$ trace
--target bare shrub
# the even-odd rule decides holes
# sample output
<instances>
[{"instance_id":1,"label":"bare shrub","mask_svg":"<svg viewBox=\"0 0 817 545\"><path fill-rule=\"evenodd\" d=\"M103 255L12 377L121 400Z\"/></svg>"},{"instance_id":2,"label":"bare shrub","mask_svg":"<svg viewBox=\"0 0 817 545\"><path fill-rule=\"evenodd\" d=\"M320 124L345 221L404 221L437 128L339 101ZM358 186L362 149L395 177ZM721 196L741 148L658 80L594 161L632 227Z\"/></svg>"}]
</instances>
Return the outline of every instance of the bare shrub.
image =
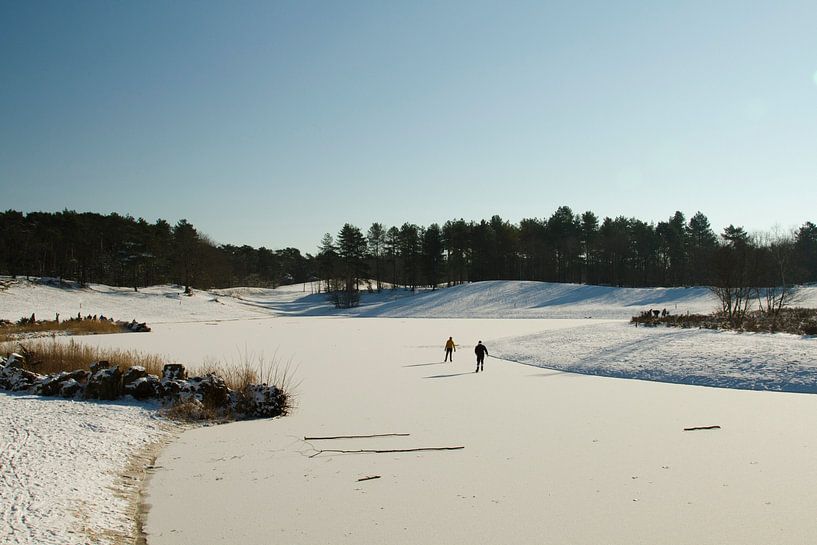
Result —
<instances>
[{"instance_id":1,"label":"bare shrub","mask_svg":"<svg viewBox=\"0 0 817 545\"><path fill-rule=\"evenodd\" d=\"M751 311L746 313L739 326L735 326L733 322L725 312L718 312L708 315L697 314L675 315L656 317L645 315L631 317L631 324L646 326L659 326L689 328L722 329L739 331L772 333L783 332L798 335L817 335L817 309L801 308L782 308L775 314L764 311Z\"/></svg>"}]
</instances>

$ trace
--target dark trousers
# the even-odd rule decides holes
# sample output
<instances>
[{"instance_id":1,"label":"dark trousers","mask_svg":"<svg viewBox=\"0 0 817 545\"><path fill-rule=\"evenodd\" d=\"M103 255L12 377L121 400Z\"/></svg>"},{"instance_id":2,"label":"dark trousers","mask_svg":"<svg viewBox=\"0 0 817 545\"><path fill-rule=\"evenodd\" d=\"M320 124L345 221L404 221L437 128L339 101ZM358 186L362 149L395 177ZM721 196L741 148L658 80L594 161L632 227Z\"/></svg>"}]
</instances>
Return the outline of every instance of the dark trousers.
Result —
<instances>
[{"instance_id":1,"label":"dark trousers","mask_svg":"<svg viewBox=\"0 0 817 545\"><path fill-rule=\"evenodd\" d=\"M444 361L449 361L449 358L453 363L453 348L449 348L445 349L445 357Z\"/></svg>"},{"instance_id":2,"label":"dark trousers","mask_svg":"<svg viewBox=\"0 0 817 545\"><path fill-rule=\"evenodd\" d=\"M478 354L476 357L477 357L477 369L480 370L484 370L483 367L485 354L481 355Z\"/></svg>"}]
</instances>

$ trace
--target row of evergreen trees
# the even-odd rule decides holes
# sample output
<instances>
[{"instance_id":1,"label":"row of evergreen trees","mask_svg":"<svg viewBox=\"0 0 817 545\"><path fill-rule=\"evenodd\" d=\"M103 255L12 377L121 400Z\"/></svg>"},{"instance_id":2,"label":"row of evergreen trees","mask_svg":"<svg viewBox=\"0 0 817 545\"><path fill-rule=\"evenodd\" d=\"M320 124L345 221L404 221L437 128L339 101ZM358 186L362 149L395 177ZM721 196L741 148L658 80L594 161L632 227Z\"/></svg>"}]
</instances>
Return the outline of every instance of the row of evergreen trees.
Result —
<instances>
[{"instance_id":1,"label":"row of evergreen trees","mask_svg":"<svg viewBox=\"0 0 817 545\"><path fill-rule=\"evenodd\" d=\"M311 259L302 255L293 247L275 251L262 247L257 249L247 246L217 245L184 219L172 226L162 218L153 223L116 214L79 213L67 210L55 213L34 212L26 214L10 210L0 213L0 274L16 276L42 276L76 280L81 284L94 283L136 287L164 283L176 283L187 287L274 286L284 283L306 281Z\"/></svg>"},{"instance_id":2,"label":"row of evergreen trees","mask_svg":"<svg viewBox=\"0 0 817 545\"><path fill-rule=\"evenodd\" d=\"M330 290L341 287L349 291L356 289L362 278L375 278L379 287L382 282L409 288L495 279L583 283L634 287L708 285L729 281L724 276L737 274L727 266L738 263L745 269L741 274L756 285L784 285L817 281L817 227L808 221L795 233L765 233L750 235L742 228L730 225L719 236L714 233L706 216L699 211L688 220L681 211L656 224L625 217L599 219L592 211L576 214L567 206L561 206L547 219L532 218L513 224L497 216L477 222L460 219L423 227L409 223L389 228L374 222L365 234L357 227L346 223L336 236L325 234L316 257L318 273Z\"/></svg>"},{"instance_id":3,"label":"row of evergreen trees","mask_svg":"<svg viewBox=\"0 0 817 545\"><path fill-rule=\"evenodd\" d=\"M497 216L477 222L460 219L422 227L411 223L390 227L374 222L366 232L348 223L334 236L325 234L316 255L302 255L297 248L273 249L216 244L184 219L173 225L161 219L153 223L116 214L79 213L72 211L23 213L11 210L0 213L0 274L19 276L45 276L131 287L170 283L201 288L237 286L273 286L319 279L332 291L356 292L362 279L375 279L377 289L386 284L410 288L495 279L552 281L625 286L674 286L727 284L737 277L756 285L790 285L794 283L817 282L817 226L808 221L794 233L749 235L742 228L730 226L716 236L706 216L699 212L687 220L681 211L656 224L623 217L599 219L593 212L576 213L562 205L547 219L527 218L515 225Z\"/></svg>"}]
</instances>

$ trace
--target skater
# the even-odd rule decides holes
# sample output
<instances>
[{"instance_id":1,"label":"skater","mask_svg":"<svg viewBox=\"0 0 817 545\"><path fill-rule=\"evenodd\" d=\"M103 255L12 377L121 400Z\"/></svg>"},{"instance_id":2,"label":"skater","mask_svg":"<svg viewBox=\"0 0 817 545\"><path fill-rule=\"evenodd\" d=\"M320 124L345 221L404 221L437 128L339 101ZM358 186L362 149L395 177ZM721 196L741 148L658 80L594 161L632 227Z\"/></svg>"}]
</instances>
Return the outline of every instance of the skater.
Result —
<instances>
[{"instance_id":1,"label":"skater","mask_svg":"<svg viewBox=\"0 0 817 545\"><path fill-rule=\"evenodd\" d=\"M451 336L445 343L445 357L444 362L449 361L453 362L453 354L456 350L456 345Z\"/></svg>"},{"instance_id":2,"label":"skater","mask_svg":"<svg viewBox=\"0 0 817 545\"><path fill-rule=\"evenodd\" d=\"M483 367L485 355L489 355L487 348L483 345L481 339L475 347L475 350L477 365L475 372L484 371Z\"/></svg>"}]
</instances>

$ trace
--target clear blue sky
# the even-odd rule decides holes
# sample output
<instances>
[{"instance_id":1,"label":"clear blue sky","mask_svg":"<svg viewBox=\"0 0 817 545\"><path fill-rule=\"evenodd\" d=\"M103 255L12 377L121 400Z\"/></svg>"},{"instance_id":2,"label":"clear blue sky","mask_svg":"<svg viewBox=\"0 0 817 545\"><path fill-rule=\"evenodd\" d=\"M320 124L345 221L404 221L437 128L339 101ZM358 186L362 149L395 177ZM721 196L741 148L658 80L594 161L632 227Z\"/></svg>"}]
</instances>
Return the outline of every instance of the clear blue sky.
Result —
<instances>
[{"instance_id":1,"label":"clear blue sky","mask_svg":"<svg viewBox=\"0 0 817 545\"><path fill-rule=\"evenodd\" d=\"M679 209L689 216L701 209L718 231L731 222L755 230L817 222L817 3L724 1L620 2L302 2L246 1L216 2L0 1L0 209L117 212L154 221L186 218L217 242L280 248L291 245L312 253L324 232L336 233L345 221L365 229L374 221L396 226L408 221L422 225L454 218L481 219L497 214L515 223L526 217L548 217L560 204L605 216L627 215L658 222Z\"/></svg>"}]
</instances>

